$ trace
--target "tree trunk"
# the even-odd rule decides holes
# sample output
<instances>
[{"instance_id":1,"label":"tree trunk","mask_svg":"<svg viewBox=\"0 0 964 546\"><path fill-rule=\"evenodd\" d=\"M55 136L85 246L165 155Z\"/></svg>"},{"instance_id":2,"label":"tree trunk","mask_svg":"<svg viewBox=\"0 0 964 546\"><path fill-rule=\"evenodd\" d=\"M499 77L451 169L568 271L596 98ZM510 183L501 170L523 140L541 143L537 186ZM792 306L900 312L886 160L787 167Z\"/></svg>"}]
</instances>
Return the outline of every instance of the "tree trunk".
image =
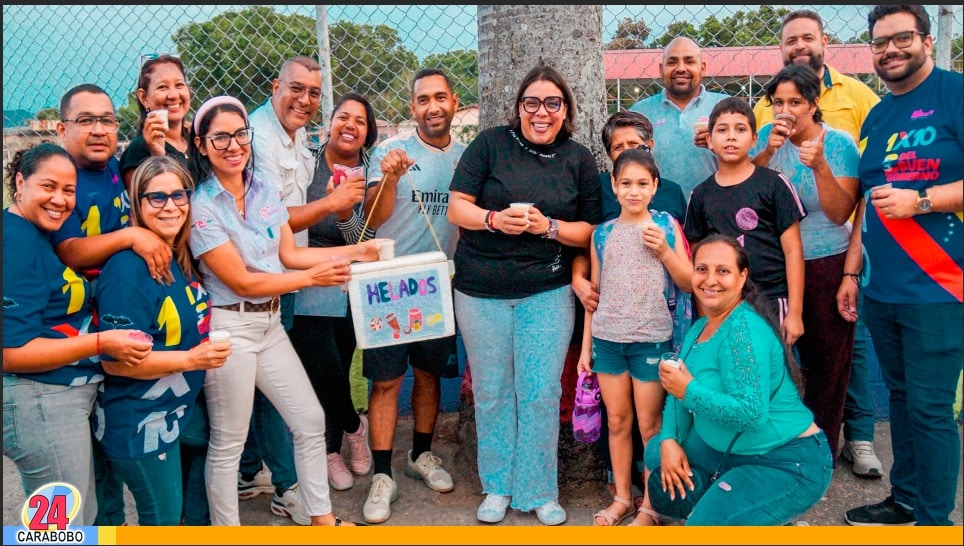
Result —
<instances>
[{"instance_id":1,"label":"tree trunk","mask_svg":"<svg viewBox=\"0 0 964 546\"><path fill-rule=\"evenodd\" d=\"M577 130L574 139L592 150L600 169L608 169L608 159L602 147L599 133L606 119L606 101L603 62L602 5L543 6L539 5L479 5L478 10L480 129L506 124L513 105L518 85L527 72L538 64L546 64L558 70L567 81L575 97ZM568 489L590 483L601 483L603 463L596 444L588 445L577 442L572 435L571 418L577 373L578 347L570 347L562 377L563 396L560 407L559 470L561 495L566 495ZM477 480L477 445L474 406L471 389L471 362L468 361L461 391L458 461L460 467L476 471L465 473Z\"/></svg>"}]
</instances>

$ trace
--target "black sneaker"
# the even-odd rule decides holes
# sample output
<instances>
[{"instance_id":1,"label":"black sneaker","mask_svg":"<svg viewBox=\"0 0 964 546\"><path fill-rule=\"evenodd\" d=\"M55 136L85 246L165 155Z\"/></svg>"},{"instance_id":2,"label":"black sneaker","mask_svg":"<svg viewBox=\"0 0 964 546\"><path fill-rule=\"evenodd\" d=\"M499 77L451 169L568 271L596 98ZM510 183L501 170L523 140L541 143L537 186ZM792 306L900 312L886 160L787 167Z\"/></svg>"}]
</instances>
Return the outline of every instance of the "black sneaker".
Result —
<instances>
[{"instance_id":1,"label":"black sneaker","mask_svg":"<svg viewBox=\"0 0 964 546\"><path fill-rule=\"evenodd\" d=\"M912 511L908 510L894 500L893 496L888 496L885 500L879 503L860 507L846 511L845 520L849 525L858 526L906 526L915 525L916 521Z\"/></svg>"}]
</instances>

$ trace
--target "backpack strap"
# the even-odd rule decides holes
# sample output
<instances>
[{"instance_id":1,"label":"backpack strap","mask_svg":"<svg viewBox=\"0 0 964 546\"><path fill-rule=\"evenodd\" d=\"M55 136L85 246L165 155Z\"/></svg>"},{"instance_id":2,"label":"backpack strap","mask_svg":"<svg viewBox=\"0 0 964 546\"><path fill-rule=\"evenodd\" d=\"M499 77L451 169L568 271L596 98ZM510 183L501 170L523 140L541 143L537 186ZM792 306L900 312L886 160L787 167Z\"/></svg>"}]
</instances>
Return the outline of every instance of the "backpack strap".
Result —
<instances>
[{"instance_id":1,"label":"backpack strap","mask_svg":"<svg viewBox=\"0 0 964 546\"><path fill-rule=\"evenodd\" d=\"M677 287L668 270L664 267L665 278L664 293L669 310L673 318L673 333L672 340L673 350L678 352L682 343L684 335L692 324L693 317L692 296ZM651 213L656 223L666 235L667 244L671 249L675 249L676 235L679 224L670 214L653 210ZM682 241L688 255L690 250L684 237Z\"/></svg>"},{"instance_id":2,"label":"backpack strap","mask_svg":"<svg viewBox=\"0 0 964 546\"><path fill-rule=\"evenodd\" d=\"M612 230L617 219L613 219L602 223L597 226L594 231L594 247L597 255L600 271L602 271L602 266L606 241L609 234Z\"/></svg>"}]
</instances>

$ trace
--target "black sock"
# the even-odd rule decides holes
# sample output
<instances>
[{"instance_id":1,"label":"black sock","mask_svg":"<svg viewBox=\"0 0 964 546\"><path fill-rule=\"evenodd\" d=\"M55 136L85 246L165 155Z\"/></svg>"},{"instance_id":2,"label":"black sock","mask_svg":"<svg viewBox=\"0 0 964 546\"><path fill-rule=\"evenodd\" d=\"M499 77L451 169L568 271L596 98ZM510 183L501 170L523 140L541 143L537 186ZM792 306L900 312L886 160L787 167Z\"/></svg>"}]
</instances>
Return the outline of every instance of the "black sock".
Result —
<instances>
[{"instance_id":1,"label":"black sock","mask_svg":"<svg viewBox=\"0 0 964 546\"><path fill-rule=\"evenodd\" d=\"M411 456L411 460L414 461L423 453L427 451L431 451L431 448L433 433L425 433L413 431L413 447Z\"/></svg>"},{"instance_id":2,"label":"black sock","mask_svg":"<svg viewBox=\"0 0 964 546\"><path fill-rule=\"evenodd\" d=\"M257 474L258 473L250 474L243 472L241 472L241 478L243 481L250 482L254 480Z\"/></svg>"},{"instance_id":3,"label":"black sock","mask_svg":"<svg viewBox=\"0 0 964 546\"><path fill-rule=\"evenodd\" d=\"M372 450L374 466L374 474L382 473L392 477L391 464L392 450Z\"/></svg>"}]
</instances>

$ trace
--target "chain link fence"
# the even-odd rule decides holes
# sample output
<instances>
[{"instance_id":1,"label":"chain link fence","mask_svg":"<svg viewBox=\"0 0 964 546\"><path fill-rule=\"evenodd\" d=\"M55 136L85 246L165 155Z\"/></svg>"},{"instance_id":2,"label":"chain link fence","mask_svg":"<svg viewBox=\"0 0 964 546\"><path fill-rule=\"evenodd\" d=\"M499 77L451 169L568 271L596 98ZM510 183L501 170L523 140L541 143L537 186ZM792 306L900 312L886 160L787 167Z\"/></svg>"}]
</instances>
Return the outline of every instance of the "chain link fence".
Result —
<instances>
[{"instance_id":1,"label":"chain link fence","mask_svg":"<svg viewBox=\"0 0 964 546\"><path fill-rule=\"evenodd\" d=\"M122 122L119 137L121 144L135 135L137 108L133 93L141 60L150 54L169 53L180 56L186 67L195 109L206 97L227 93L238 97L252 109L267 98L282 61L293 55L319 56L319 36L327 36L331 79L328 101L350 90L367 95L379 117L380 139L409 126L409 79L422 66L442 66L451 76L462 106L454 126L465 141L474 137L478 114L477 22L475 5L318 6L58 5L7 5L3 6L4 160L30 140L54 137L59 97L71 86L84 82L97 83L111 94ZM703 47L708 69L704 81L710 89L758 100L764 84L781 65L777 43L782 15L801 6L649 6L605 5L603 19L608 109L613 113L661 90L660 49L676 35L689 35ZM873 72L866 40L868 6L805 6L820 13L832 43L827 52L827 63L844 73L861 78L882 95L885 91ZM948 49L949 67L961 72L961 8L944 6L951 12L939 21L940 6L928 6L937 50ZM326 107L312 131L322 139Z\"/></svg>"}]
</instances>

